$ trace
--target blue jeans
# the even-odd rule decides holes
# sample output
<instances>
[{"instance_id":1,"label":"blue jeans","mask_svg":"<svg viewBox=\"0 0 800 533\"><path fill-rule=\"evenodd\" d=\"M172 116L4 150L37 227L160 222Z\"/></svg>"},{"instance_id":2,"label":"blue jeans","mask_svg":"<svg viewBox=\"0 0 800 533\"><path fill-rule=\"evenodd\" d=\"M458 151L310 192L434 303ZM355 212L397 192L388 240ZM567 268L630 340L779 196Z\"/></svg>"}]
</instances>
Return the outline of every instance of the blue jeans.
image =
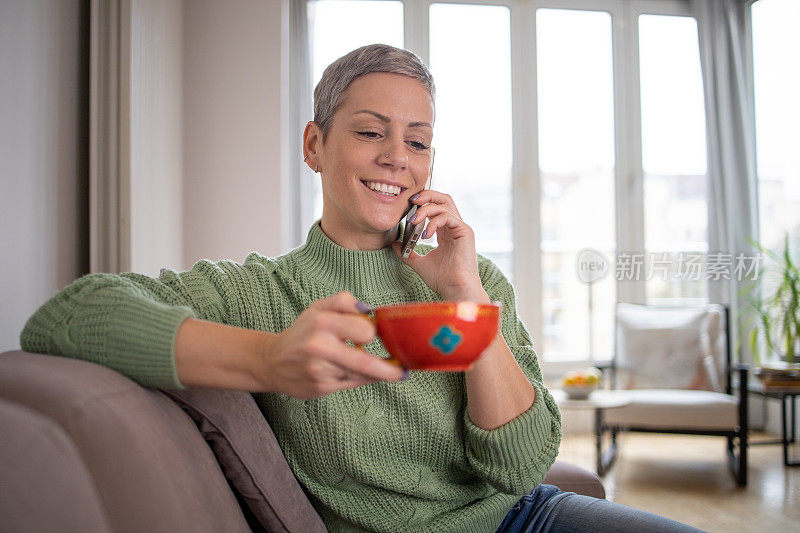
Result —
<instances>
[{"instance_id":1,"label":"blue jeans","mask_svg":"<svg viewBox=\"0 0 800 533\"><path fill-rule=\"evenodd\" d=\"M653 532L695 532L702 531L667 518L604 500L568 492L564 492L552 485L541 484L535 489L521 498L511 509L498 529L496 533L573 532L577 533L588 532L628 532L632 533Z\"/></svg>"}]
</instances>

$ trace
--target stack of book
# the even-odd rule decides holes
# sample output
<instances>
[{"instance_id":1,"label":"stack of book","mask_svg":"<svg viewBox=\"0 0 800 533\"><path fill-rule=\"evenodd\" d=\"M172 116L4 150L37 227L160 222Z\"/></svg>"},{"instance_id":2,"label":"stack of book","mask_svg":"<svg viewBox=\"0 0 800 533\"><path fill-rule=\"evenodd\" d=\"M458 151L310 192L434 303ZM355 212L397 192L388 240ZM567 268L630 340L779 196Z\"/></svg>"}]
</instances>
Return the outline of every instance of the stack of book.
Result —
<instances>
[{"instance_id":1,"label":"stack of book","mask_svg":"<svg viewBox=\"0 0 800 533\"><path fill-rule=\"evenodd\" d=\"M761 382L765 389L779 389L793 388L800 389L800 364L796 363L772 362L755 369L755 373Z\"/></svg>"}]
</instances>

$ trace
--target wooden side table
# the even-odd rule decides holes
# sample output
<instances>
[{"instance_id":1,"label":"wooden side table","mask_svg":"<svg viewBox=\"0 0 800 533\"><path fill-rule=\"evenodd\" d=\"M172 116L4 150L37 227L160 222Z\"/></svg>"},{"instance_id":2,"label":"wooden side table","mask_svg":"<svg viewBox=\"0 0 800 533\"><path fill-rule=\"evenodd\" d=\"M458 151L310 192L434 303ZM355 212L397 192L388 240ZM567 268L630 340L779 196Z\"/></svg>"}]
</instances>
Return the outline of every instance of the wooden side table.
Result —
<instances>
[{"instance_id":1,"label":"wooden side table","mask_svg":"<svg viewBox=\"0 0 800 533\"><path fill-rule=\"evenodd\" d=\"M783 450L783 462L785 466L795 467L800 465L800 460L793 460L789 458L789 445L796 442L797 438L796 423L796 402L797 396L800 396L800 387L774 387L766 388L760 385L752 385L748 387L748 392L768 398L776 399L781 402L781 439L776 441L774 440L750 442L750 445L777 444L782 444ZM787 403L791 408L791 419L787 418Z\"/></svg>"},{"instance_id":2,"label":"wooden side table","mask_svg":"<svg viewBox=\"0 0 800 533\"><path fill-rule=\"evenodd\" d=\"M564 391L559 389L554 389L550 391L560 408L570 410L593 409L595 414L595 430L596 440L595 444L596 464L596 473L602 477L610 466L615 450L615 442L607 453L605 458L602 452L602 442L600 430L603 423L603 413L605 409L619 408L630 404L631 400L624 390L594 390L586 400L577 400L569 399Z\"/></svg>"}]
</instances>

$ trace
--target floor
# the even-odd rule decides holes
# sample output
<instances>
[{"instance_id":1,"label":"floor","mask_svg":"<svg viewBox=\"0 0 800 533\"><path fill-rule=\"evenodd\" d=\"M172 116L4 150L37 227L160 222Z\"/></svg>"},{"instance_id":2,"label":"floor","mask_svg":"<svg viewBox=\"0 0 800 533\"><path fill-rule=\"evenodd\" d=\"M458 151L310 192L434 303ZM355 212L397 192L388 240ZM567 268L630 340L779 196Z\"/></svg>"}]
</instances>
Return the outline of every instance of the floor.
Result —
<instances>
[{"instance_id":1,"label":"floor","mask_svg":"<svg viewBox=\"0 0 800 533\"><path fill-rule=\"evenodd\" d=\"M604 479L608 499L618 503L660 514L710 532L761 532L778 533L800 531L800 467L783 467L781 445L758 445L749 447L749 484L742 489L736 486L725 459L725 438L716 437L627 433L620 436L618 459ZM594 471L594 436L589 434L571 434L563 437L559 459ZM800 445L794 444L791 450L792 458L800 458ZM774 436L755 433L751 440L773 439Z\"/></svg>"}]
</instances>

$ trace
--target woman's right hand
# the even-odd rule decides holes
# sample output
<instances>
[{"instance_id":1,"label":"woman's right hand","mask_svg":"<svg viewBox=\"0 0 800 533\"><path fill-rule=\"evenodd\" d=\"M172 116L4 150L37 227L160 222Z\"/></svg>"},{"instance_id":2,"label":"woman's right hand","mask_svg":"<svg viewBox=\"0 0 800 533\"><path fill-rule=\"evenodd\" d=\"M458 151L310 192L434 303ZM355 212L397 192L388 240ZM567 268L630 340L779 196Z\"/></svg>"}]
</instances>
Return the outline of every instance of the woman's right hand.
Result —
<instances>
[{"instance_id":1,"label":"woman's right hand","mask_svg":"<svg viewBox=\"0 0 800 533\"><path fill-rule=\"evenodd\" d=\"M407 376L403 369L365 351L345 344L346 339L358 344L366 344L372 341L376 334L376 328L357 306L358 300L347 292L341 292L328 298L316 301L297 318L292 326L280 333L266 339L260 354L255 378L265 384L268 391L286 394L301 399L320 397L336 391L360 386L382 380L398 381Z\"/></svg>"}]
</instances>

